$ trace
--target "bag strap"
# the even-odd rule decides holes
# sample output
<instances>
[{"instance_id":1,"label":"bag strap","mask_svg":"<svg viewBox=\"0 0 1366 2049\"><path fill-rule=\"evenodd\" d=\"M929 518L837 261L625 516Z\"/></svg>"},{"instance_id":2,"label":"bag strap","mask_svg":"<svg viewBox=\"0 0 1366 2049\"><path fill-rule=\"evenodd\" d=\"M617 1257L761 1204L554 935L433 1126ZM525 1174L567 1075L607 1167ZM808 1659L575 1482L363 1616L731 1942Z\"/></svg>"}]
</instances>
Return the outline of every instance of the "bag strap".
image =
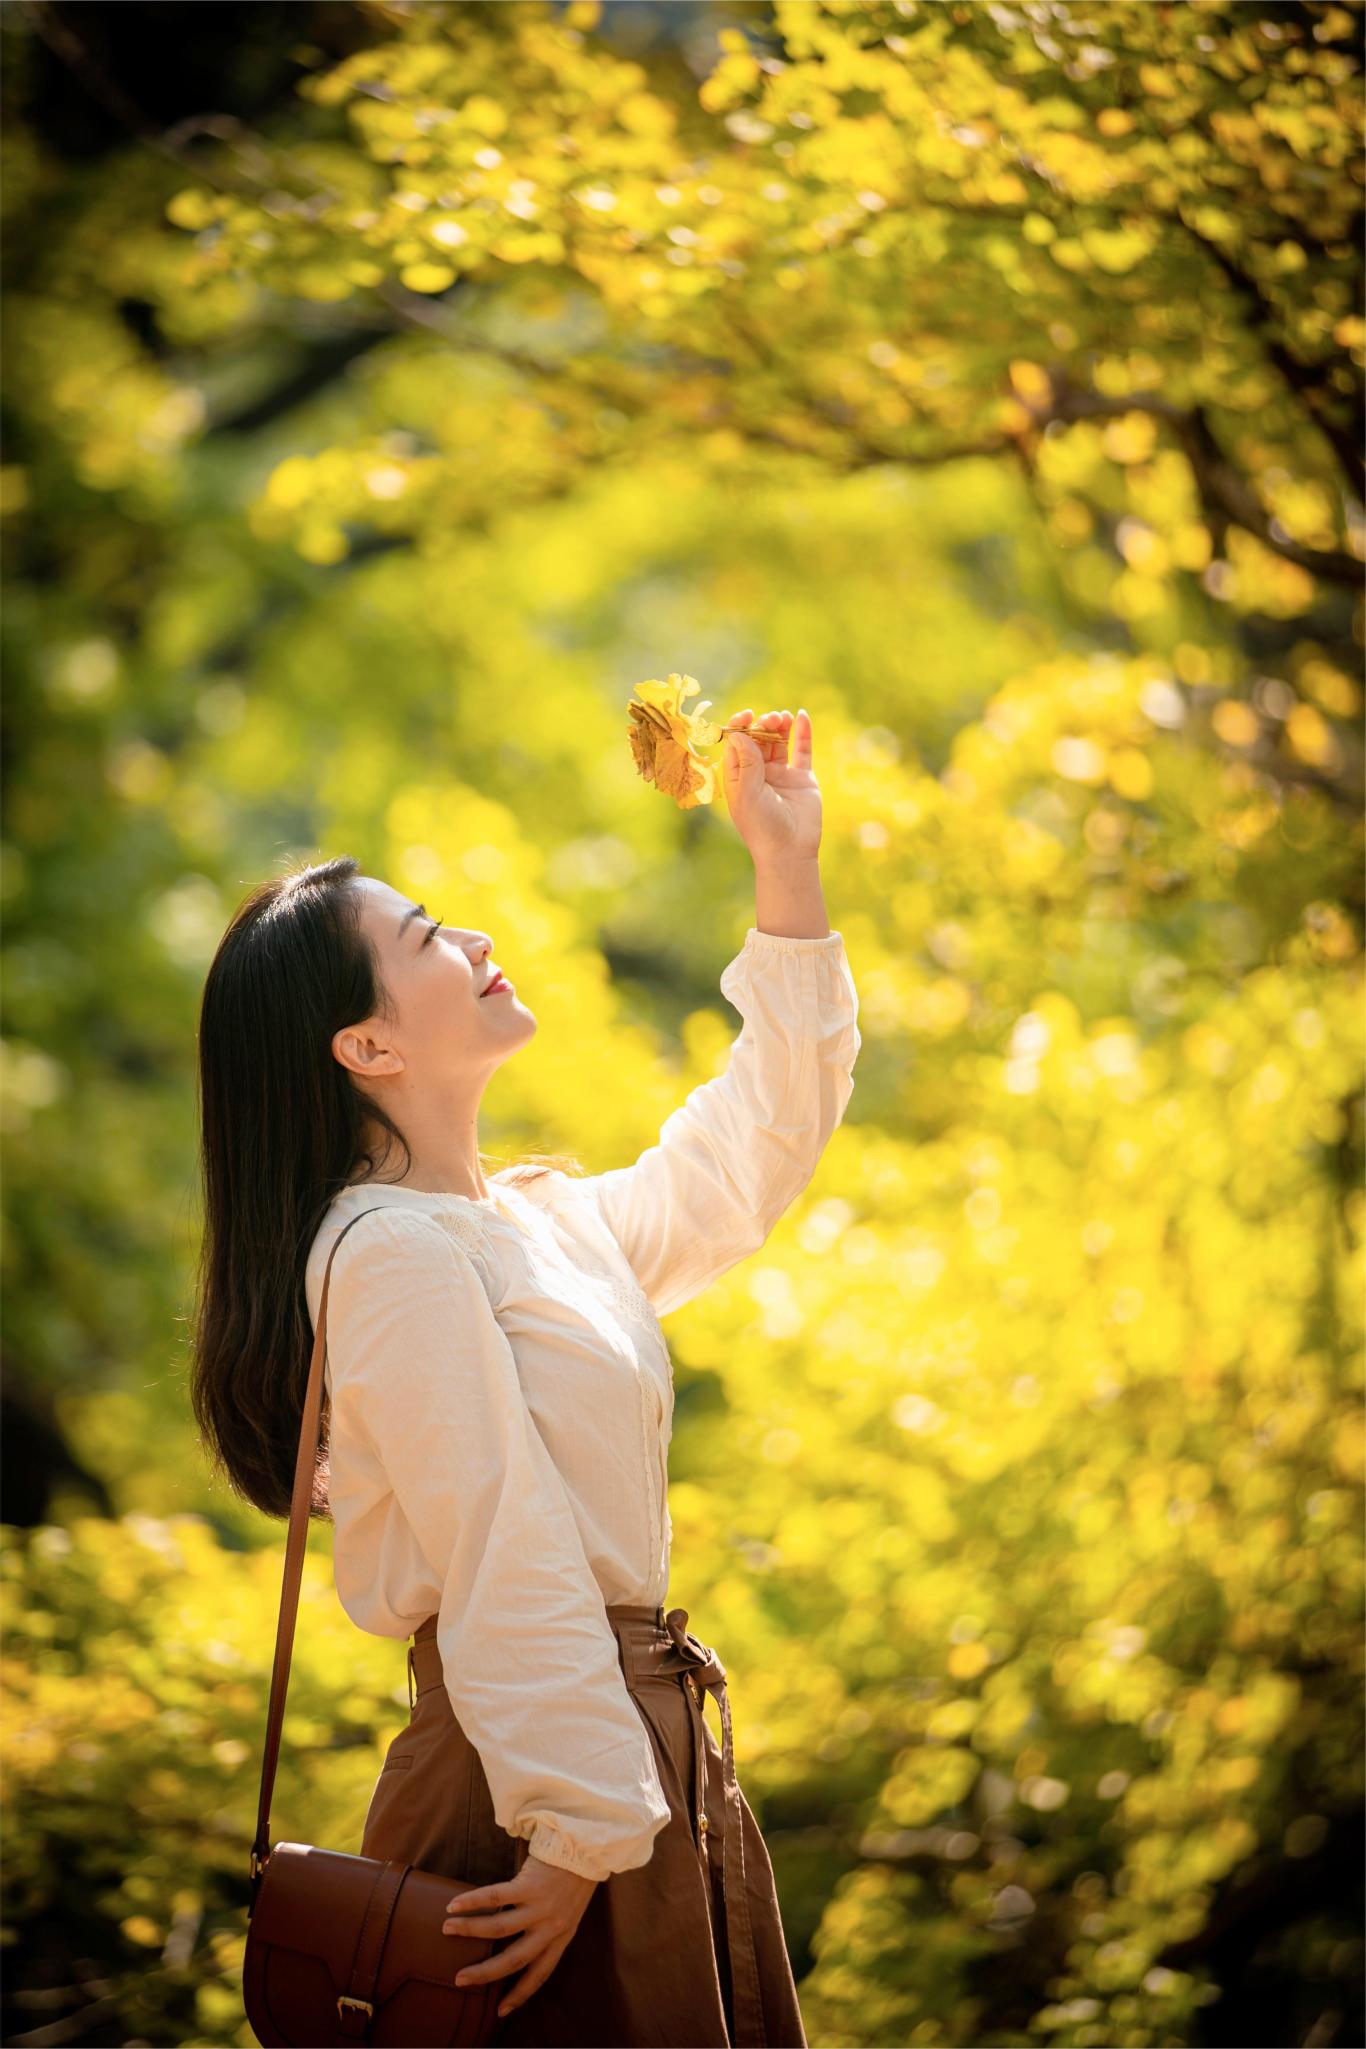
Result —
<instances>
[{"instance_id":1,"label":"bag strap","mask_svg":"<svg viewBox=\"0 0 1366 2049\"><path fill-rule=\"evenodd\" d=\"M344 1236L362 1217L386 1206L380 1205L360 1213L339 1231L325 1267L310 1367L305 1394L293 1492L290 1507L273 1671L268 1710L256 1835L249 1859L253 1901L269 1852L269 1817L288 1683L320 1434L326 1348L326 1316L332 1264Z\"/></svg>"}]
</instances>

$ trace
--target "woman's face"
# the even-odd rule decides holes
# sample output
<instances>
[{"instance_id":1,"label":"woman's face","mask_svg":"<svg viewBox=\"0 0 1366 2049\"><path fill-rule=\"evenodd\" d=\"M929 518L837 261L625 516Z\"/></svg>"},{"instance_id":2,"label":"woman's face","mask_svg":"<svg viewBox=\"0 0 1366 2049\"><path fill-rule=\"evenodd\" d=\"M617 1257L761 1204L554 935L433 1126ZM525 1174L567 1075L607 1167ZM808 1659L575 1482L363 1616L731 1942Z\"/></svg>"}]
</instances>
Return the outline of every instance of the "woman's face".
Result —
<instances>
[{"instance_id":1,"label":"woman's face","mask_svg":"<svg viewBox=\"0 0 1366 2049\"><path fill-rule=\"evenodd\" d=\"M362 1079L404 1075L410 1085L414 1080L484 1079L511 1053L535 1035L536 1018L507 985L485 994L498 977L492 939L482 931L440 924L423 907L378 879L356 876L351 886L361 896L361 925L372 945L396 1015L391 1022L377 1016L339 1031L332 1042L338 1058Z\"/></svg>"}]
</instances>

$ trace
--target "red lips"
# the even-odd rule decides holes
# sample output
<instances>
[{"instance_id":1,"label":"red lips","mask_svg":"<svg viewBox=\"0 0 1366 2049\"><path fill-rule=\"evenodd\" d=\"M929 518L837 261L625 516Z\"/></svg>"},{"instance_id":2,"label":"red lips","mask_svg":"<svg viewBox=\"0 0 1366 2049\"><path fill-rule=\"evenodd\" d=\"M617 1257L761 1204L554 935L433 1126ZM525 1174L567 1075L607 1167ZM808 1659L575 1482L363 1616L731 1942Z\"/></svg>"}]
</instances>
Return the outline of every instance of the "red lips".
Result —
<instances>
[{"instance_id":1,"label":"red lips","mask_svg":"<svg viewBox=\"0 0 1366 2049\"><path fill-rule=\"evenodd\" d=\"M505 977L499 972L486 986L481 993L481 999L501 987L508 987Z\"/></svg>"}]
</instances>

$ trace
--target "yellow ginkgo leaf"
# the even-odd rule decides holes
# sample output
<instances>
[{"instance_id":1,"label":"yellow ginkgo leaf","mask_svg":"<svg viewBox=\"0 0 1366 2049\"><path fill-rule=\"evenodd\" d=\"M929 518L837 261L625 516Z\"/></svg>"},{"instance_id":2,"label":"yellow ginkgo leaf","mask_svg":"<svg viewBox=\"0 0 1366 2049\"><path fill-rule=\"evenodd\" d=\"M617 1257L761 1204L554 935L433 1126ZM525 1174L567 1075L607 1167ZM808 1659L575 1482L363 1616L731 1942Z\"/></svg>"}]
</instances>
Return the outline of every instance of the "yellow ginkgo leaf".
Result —
<instances>
[{"instance_id":1,"label":"yellow ginkgo leaf","mask_svg":"<svg viewBox=\"0 0 1366 2049\"><path fill-rule=\"evenodd\" d=\"M701 715L710 708L711 700L704 700L690 712L683 708L683 701L701 688L694 678L671 671L666 681L652 678L635 685L635 694L627 707L631 722L627 729L638 773L684 809L713 802L717 782L714 767L696 750L719 743L723 728Z\"/></svg>"}]
</instances>

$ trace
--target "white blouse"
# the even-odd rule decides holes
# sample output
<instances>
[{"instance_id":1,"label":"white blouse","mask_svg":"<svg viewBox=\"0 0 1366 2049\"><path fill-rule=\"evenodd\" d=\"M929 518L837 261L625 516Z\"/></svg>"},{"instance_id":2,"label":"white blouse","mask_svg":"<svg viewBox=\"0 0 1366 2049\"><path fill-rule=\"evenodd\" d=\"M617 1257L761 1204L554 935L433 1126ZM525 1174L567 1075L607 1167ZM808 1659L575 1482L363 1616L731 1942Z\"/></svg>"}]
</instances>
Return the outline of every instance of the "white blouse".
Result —
<instances>
[{"instance_id":1,"label":"white blouse","mask_svg":"<svg viewBox=\"0 0 1366 2049\"><path fill-rule=\"evenodd\" d=\"M596 1879L646 1863L669 1814L644 1722L625 1685L606 1603L665 1604L672 1530L666 1496L673 1403L671 1359L658 1321L758 1249L811 1178L852 1094L859 1004L840 933L804 939L750 930L719 986L744 1021L723 1074L696 1087L634 1164L586 1178L553 1171L518 1185L514 1166L491 1177L513 1220L495 1201L378 1183L348 1185L333 1202L309 1252L305 1294L315 1330L324 1268L340 1226L373 1209L345 1238L331 1267L325 1381L331 1401L331 1494L336 1588L347 1615L365 1631L404 1639L433 1613L450 1704L484 1765L497 1823L539 1858Z\"/></svg>"}]
</instances>

